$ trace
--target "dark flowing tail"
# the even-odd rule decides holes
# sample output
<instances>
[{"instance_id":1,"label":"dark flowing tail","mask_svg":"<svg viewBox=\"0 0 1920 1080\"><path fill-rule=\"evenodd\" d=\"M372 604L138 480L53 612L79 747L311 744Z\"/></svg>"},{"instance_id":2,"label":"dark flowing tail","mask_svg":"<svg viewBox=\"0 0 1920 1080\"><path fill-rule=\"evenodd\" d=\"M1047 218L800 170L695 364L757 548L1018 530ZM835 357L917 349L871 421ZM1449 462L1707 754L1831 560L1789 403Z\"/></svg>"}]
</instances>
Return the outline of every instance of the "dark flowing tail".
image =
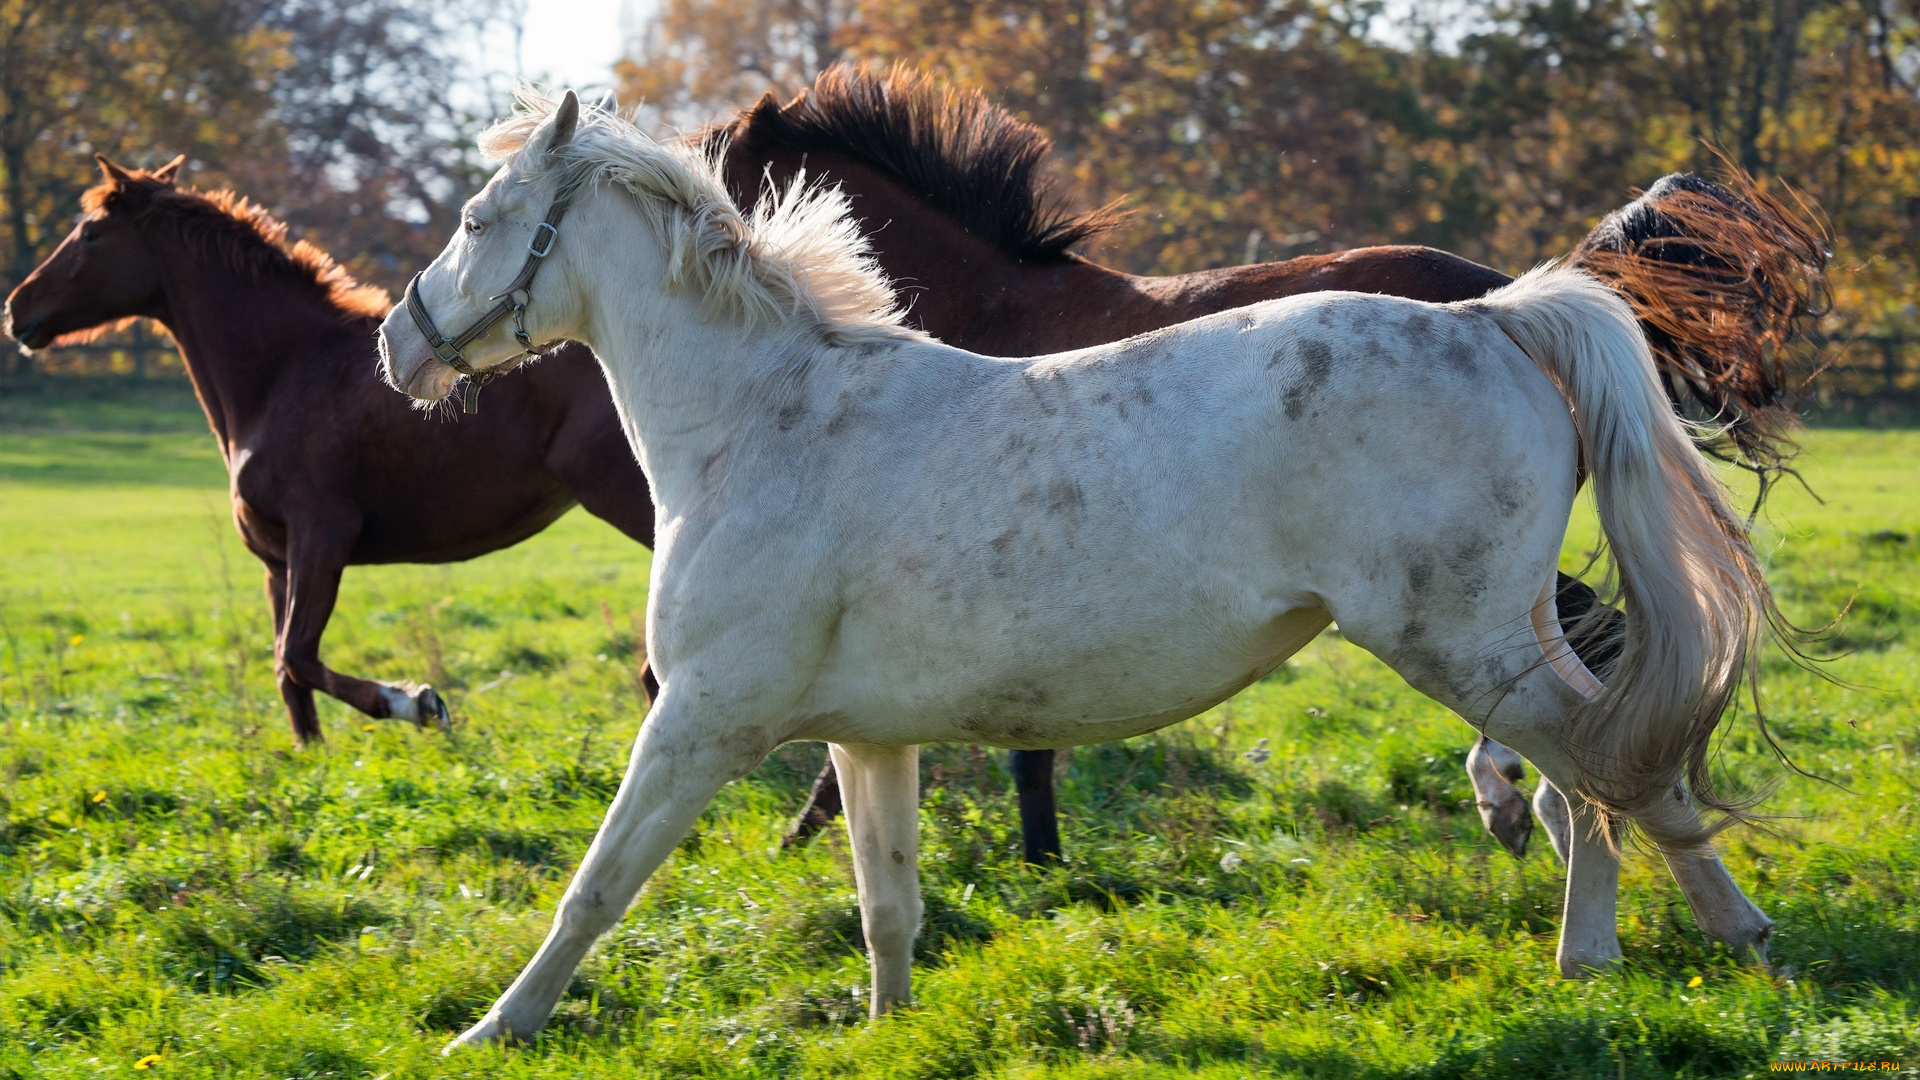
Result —
<instances>
[{"instance_id":1,"label":"dark flowing tail","mask_svg":"<svg viewBox=\"0 0 1920 1080\"><path fill-rule=\"evenodd\" d=\"M1761 476L1763 498L1767 482L1788 468L1796 449L1789 436L1804 377L1796 384L1790 368L1793 351L1830 299L1824 272L1832 254L1830 237L1805 206L1791 207L1764 192L1745 174L1731 168L1722 183L1679 172L1662 178L1635 201L1605 218L1570 256L1569 264L1595 276L1627 299L1645 334L1667 393L1683 414L1709 426L1700 448L1714 456L1743 465Z\"/></svg>"}]
</instances>

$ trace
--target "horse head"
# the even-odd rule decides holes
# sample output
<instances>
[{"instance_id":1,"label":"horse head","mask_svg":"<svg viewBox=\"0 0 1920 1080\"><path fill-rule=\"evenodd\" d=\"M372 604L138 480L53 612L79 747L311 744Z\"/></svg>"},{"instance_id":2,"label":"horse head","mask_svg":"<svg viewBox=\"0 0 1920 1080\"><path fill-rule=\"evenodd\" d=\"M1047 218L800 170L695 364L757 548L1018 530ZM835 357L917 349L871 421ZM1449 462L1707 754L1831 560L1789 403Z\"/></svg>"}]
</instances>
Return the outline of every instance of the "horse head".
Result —
<instances>
[{"instance_id":1,"label":"horse head","mask_svg":"<svg viewBox=\"0 0 1920 1080\"><path fill-rule=\"evenodd\" d=\"M184 155L152 171L125 169L96 154L103 181L83 195L83 218L59 245L11 294L5 308L5 331L27 351L84 341L125 319L155 315L161 302L162 271L139 233L138 221L157 195L172 191Z\"/></svg>"},{"instance_id":2,"label":"horse head","mask_svg":"<svg viewBox=\"0 0 1920 1080\"><path fill-rule=\"evenodd\" d=\"M582 107L570 89L555 106L533 101L537 109L518 118L533 122L532 131L521 130L507 162L463 209L462 225L439 256L409 284L403 301L390 312L378 335L382 373L391 386L427 403L444 399L463 375L475 394L478 385L539 353L532 343L567 337L571 297L553 285L554 272L539 280L538 272L551 255L566 256L558 243L560 222L573 197L557 161L579 128ZM589 118L613 115L596 107Z\"/></svg>"}]
</instances>

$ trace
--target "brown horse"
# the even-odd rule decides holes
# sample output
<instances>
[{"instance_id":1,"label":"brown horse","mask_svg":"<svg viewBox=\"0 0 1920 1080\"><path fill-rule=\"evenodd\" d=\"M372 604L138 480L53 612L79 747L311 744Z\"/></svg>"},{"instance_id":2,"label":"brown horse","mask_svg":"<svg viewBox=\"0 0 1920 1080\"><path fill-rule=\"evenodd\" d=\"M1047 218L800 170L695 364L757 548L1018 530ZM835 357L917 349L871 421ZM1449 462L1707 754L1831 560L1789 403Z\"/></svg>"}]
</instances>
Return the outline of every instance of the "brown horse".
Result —
<instances>
[{"instance_id":1,"label":"brown horse","mask_svg":"<svg viewBox=\"0 0 1920 1080\"><path fill-rule=\"evenodd\" d=\"M654 523L651 493L622 432L598 364L585 347L569 346L527 371L520 392L487 400L482 416L457 420L426 418L381 384L375 367L374 332L391 305L385 291L356 284L318 248L285 240L285 228L259 208L227 193L201 194L174 187L179 160L152 172L129 172L101 159L104 182L84 195L85 217L57 250L14 291L7 305L7 332L29 350L72 342L126 318L158 320L175 338L229 471L235 524L248 548L264 563L274 622L277 682L299 741L322 738L313 691L329 694L373 717L445 723L445 708L433 688L371 681L336 673L320 661L319 648L345 565L458 561L508 546L536 534L577 502L642 544L652 544Z\"/></svg>"},{"instance_id":2,"label":"brown horse","mask_svg":"<svg viewBox=\"0 0 1920 1080\"><path fill-rule=\"evenodd\" d=\"M1049 138L972 91L956 90L899 65L876 75L836 65L785 104L771 94L706 137L726 144L727 175L741 206L762 189L762 176L783 185L800 172L844 185L886 272L913 300L912 321L952 345L987 355L1025 357L1092 346L1259 301L1325 289L1385 293L1434 302L1469 300L1510 283L1510 276L1443 251L1411 246L1375 247L1167 277L1133 276L1076 256L1071 248L1118 223L1111 208L1075 215L1051 196L1044 170ZM1572 261L1612 284L1635 306L1677 408L1726 425L1708 446L1766 475L1784 466L1791 449L1782 436L1791 419L1779 356L1824 298L1825 237L1738 177L1735 190L1676 174L1600 224L1575 252ZM1053 750L1011 752L1029 861L1045 861L1060 852L1052 789ZM1592 589L1563 575L1561 604L1575 649L1596 672L1608 667L1613 610L1596 606ZM1475 783L1506 819L1488 825L1518 855L1532 825L1522 795L1500 773L1481 773ZM839 794L830 759L787 840L801 840L838 814ZM1519 759L1505 750L1515 780Z\"/></svg>"}]
</instances>

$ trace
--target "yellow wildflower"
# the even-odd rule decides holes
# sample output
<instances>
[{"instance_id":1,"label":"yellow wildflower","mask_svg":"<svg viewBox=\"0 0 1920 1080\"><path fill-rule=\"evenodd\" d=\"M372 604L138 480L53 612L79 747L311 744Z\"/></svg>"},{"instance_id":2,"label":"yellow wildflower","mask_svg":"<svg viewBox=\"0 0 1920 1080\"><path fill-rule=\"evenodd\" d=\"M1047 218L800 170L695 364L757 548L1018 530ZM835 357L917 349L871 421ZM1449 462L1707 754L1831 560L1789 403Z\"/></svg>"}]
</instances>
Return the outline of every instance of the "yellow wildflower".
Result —
<instances>
[{"instance_id":1,"label":"yellow wildflower","mask_svg":"<svg viewBox=\"0 0 1920 1080\"><path fill-rule=\"evenodd\" d=\"M108 796L106 791L104 789L96 791L90 801L95 804L99 804L105 802Z\"/></svg>"},{"instance_id":2,"label":"yellow wildflower","mask_svg":"<svg viewBox=\"0 0 1920 1080\"><path fill-rule=\"evenodd\" d=\"M1686 984L1689 989L1693 989L1701 987L1704 981L1702 976L1696 975Z\"/></svg>"},{"instance_id":3,"label":"yellow wildflower","mask_svg":"<svg viewBox=\"0 0 1920 1080\"><path fill-rule=\"evenodd\" d=\"M84 635L76 634L70 638L69 643L70 647L77 647L84 641Z\"/></svg>"},{"instance_id":4,"label":"yellow wildflower","mask_svg":"<svg viewBox=\"0 0 1920 1080\"><path fill-rule=\"evenodd\" d=\"M134 1069L143 1071L150 1069L162 1060L162 1055L155 1053L144 1056L134 1063Z\"/></svg>"}]
</instances>

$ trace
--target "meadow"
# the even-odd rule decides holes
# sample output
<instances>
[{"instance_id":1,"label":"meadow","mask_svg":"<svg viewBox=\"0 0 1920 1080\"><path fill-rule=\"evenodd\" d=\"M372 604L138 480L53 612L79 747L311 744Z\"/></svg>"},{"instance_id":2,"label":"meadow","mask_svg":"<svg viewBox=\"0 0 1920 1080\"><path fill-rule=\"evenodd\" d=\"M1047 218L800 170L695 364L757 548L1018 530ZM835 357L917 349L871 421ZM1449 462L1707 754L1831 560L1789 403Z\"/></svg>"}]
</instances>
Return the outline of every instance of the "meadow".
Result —
<instances>
[{"instance_id":1,"label":"meadow","mask_svg":"<svg viewBox=\"0 0 1920 1080\"><path fill-rule=\"evenodd\" d=\"M1480 830L1462 768L1470 730L1335 634L1214 711L1159 735L1061 754L1064 866L1025 867L1003 753L973 746L929 746L923 755L922 868L927 903L912 1009L870 1023L851 863L840 832L783 853L777 842L823 755L817 745L791 745L722 795L580 972L549 1029L530 1045L439 1057L440 1046L488 1006L530 955L619 778L642 715L636 670L649 555L578 510L520 547L462 565L352 568L323 651L337 669L376 677L429 679L449 697L457 722L452 737L367 719L323 698L327 744L296 751L277 696L260 571L231 528L222 466L191 397L176 383L0 386L0 1077L1128 1077L1757 1077L1781 1060L1920 1060L1920 431L1807 430L1803 488L1783 487L1762 530L1786 610L1804 624L1849 612L1825 643L1824 679L1772 656L1764 680L1770 728L1811 779L1785 771L1744 716L1729 726L1717 764L1735 782L1773 785L1774 830L1727 833L1720 846L1737 879L1778 923L1767 973L1705 943L1662 867L1644 852L1628 858L1621 897L1622 971L1586 982L1561 980L1552 964L1563 874L1539 830L1527 860L1513 860ZM1593 532L1584 521L1571 532L1563 565L1581 567Z\"/></svg>"}]
</instances>

